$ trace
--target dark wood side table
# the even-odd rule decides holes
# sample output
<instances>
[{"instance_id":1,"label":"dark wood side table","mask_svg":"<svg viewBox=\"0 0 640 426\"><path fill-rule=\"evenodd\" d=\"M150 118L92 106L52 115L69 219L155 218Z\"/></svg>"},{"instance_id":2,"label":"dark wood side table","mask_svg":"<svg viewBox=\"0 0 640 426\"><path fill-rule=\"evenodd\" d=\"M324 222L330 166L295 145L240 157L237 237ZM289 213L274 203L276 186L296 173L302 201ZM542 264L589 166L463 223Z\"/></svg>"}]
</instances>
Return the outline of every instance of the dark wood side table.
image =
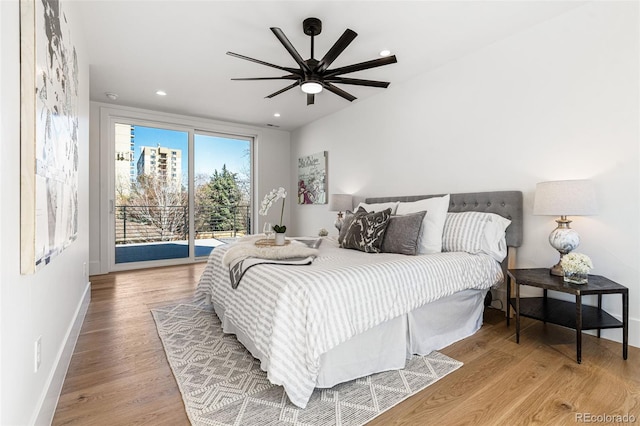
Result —
<instances>
[{"instance_id":1,"label":"dark wood side table","mask_svg":"<svg viewBox=\"0 0 640 426\"><path fill-rule=\"evenodd\" d=\"M548 268L538 268L534 269L508 269L507 298L511 307L515 308L516 324L516 342L519 343L520 331L520 315L562 326L576 330L576 340L577 362L581 364L582 336L582 330L591 330L596 329L598 339L602 329L616 328L623 328L623 359L627 360L628 348L628 292L627 288L602 276L594 275L589 275L587 284L579 285L564 282L563 277L551 275ZM621 294L623 320L619 321L602 309L602 298L603 294ZM520 285L526 285L543 289L543 297L520 298ZM549 290L575 295L575 303L546 297ZM588 295L598 295L598 307L582 305L582 297ZM512 281L515 285L515 298L511 298L511 287ZM511 318L507 314L507 327Z\"/></svg>"}]
</instances>

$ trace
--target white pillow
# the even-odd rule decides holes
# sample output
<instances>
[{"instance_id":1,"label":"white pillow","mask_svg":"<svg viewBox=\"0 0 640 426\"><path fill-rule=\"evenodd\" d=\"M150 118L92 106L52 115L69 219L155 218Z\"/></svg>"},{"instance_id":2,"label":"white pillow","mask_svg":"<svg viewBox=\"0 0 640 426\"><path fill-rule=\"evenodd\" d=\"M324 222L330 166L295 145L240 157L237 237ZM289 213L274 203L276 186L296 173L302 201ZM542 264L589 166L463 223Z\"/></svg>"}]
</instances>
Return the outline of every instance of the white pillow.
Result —
<instances>
[{"instance_id":1,"label":"white pillow","mask_svg":"<svg viewBox=\"0 0 640 426\"><path fill-rule=\"evenodd\" d=\"M423 220L419 242L419 254L438 253L442 251L442 242L443 230L449 205L450 196L448 194L441 197L436 197L410 202L400 202L398 206L396 214L402 215L424 211L427 212Z\"/></svg>"},{"instance_id":2,"label":"white pillow","mask_svg":"<svg viewBox=\"0 0 640 426\"><path fill-rule=\"evenodd\" d=\"M395 215L398 207L399 202L395 202L375 203L368 204L361 201L356 208L355 211L360 207L364 208L368 213L374 212L378 212L386 209L391 207L391 215Z\"/></svg>"},{"instance_id":3,"label":"white pillow","mask_svg":"<svg viewBox=\"0 0 640 426\"><path fill-rule=\"evenodd\" d=\"M443 251L464 251L470 253L485 253L500 262L506 257L507 251L505 232L511 221L497 214L481 212L462 212L458 213L447 213L443 233Z\"/></svg>"}]
</instances>

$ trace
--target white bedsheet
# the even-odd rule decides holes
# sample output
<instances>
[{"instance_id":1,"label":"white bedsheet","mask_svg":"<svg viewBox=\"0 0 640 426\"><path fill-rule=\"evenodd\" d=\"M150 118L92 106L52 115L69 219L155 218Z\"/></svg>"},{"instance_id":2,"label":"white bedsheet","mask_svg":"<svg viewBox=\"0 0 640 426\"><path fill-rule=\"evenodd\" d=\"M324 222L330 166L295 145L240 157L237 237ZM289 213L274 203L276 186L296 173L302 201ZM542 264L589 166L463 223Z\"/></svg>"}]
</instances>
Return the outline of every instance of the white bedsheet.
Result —
<instances>
[{"instance_id":1,"label":"white bedsheet","mask_svg":"<svg viewBox=\"0 0 640 426\"><path fill-rule=\"evenodd\" d=\"M229 279L229 270L222 265L222 258L228 247L217 247L211 254L198 286L197 295L210 295L216 303L224 306L223 324L229 320L254 342L255 347L266 357L260 363L272 383L282 385L293 404L304 409L314 388L320 365L320 356L341 343L385 321L407 313L422 305L462 290L471 288L486 289L503 280L501 266L492 258L482 254L444 253L415 256L392 254L370 254L338 248L336 240L326 239L320 247L320 253L312 265L306 266L262 265L251 268L244 276L241 285L233 291Z\"/></svg>"}]
</instances>

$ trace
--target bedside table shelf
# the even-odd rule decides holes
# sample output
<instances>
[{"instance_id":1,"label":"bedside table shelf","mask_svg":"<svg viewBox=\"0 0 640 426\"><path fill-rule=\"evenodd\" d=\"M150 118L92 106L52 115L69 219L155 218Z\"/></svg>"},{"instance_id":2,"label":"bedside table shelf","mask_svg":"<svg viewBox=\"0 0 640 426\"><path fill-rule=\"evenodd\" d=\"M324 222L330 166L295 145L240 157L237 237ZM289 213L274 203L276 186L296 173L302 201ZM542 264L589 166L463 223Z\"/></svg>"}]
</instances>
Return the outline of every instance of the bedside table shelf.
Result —
<instances>
[{"instance_id":1,"label":"bedside table shelf","mask_svg":"<svg viewBox=\"0 0 640 426\"><path fill-rule=\"evenodd\" d=\"M535 269L509 269L507 290L508 310L514 308L516 320L516 342L519 343L520 335L520 317L522 316L570 328L576 330L576 353L577 362L581 364L582 338L582 330L596 330L599 339L602 329L622 328L623 338L623 359L627 360L628 346L628 292L627 288L602 276L590 275L588 283L583 285L578 285L564 282L563 277L551 275L548 269L537 268ZM602 309L602 296L609 294L620 294L622 298L622 322ZM543 297L520 298L520 287L523 285L534 287L543 289ZM560 300L547 297L549 290L574 295L575 302ZM582 304L582 296L595 295L598 301L597 307ZM511 298L511 287L513 283L515 288L515 298ZM507 326L509 326L510 315L507 311Z\"/></svg>"},{"instance_id":2,"label":"bedside table shelf","mask_svg":"<svg viewBox=\"0 0 640 426\"><path fill-rule=\"evenodd\" d=\"M551 323L576 330L577 325L576 316L576 307L575 303L566 301L548 298L546 300L542 297L520 298L520 315L526 317ZM621 328L624 324L603 310L587 305L582 305L582 329L585 330L614 328ZM516 309L516 298L511 298L511 306Z\"/></svg>"}]
</instances>

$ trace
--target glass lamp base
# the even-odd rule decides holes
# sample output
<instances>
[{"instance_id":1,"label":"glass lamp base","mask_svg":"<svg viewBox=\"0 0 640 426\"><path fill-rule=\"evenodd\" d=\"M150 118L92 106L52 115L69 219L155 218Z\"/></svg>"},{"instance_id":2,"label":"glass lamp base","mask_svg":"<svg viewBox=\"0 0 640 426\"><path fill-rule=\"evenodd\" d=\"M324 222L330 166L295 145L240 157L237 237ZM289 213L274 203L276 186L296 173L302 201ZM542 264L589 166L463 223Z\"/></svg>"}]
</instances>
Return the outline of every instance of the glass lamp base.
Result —
<instances>
[{"instance_id":1,"label":"glass lamp base","mask_svg":"<svg viewBox=\"0 0 640 426\"><path fill-rule=\"evenodd\" d=\"M568 224L567 227L559 227L553 230L549 236L549 242L552 247L562 254L566 254L574 250L579 246L580 240L578 233L574 230L568 227Z\"/></svg>"},{"instance_id":2,"label":"glass lamp base","mask_svg":"<svg viewBox=\"0 0 640 426\"><path fill-rule=\"evenodd\" d=\"M334 226L340 231L342 227L344 221L342 212L339 212L337 217L335 221L334 222Z\"/></svg>"},{"instance_id":3,"label":"glass lamp base","mask_svg":"<svg viewBox=\"0 0 640 426\"><path fill-rule=\"evenodd\" d=\"M550 268L550 274L557 276L564 276L563 269L561 265L562 257L574 250L579 246L580 238L577 232L569 227L571 220L567 220L566 216L561 216L561 218L556 220L557 226L549 235L549 242L552 247L558 251L560 255L560 259L558 263Z\"/></svg>"}]
</instances>

